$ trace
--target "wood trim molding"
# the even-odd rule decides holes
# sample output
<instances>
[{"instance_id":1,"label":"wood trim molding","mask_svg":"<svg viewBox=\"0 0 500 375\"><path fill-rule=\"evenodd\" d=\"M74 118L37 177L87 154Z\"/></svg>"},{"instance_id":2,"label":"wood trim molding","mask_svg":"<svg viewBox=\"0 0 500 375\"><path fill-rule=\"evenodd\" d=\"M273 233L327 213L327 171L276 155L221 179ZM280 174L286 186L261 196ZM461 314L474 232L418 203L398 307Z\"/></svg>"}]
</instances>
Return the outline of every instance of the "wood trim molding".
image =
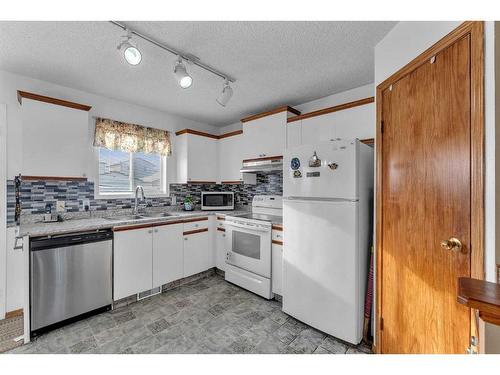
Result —
<instances>
[{"instance_id":1,"label":"wood trim molding","mask_svg":"<svg viewBox=\"0 0 500 375\"><path fill-rule=\"evenodd\" d=\"M192 129L187 128L176 132L175 135L178 136L184 134L190 134L195 135L202 136L214 139L219 139L219 136L204 132Z\"/></svg>"},{"instance_id":2,"label":"wood trim molding","mask_svg":"<svg viewBox=\"0 0 500 375\"><path fill-rule=\"evenodd\" d=\"M370 146L372 146L376 143L375 142L374 138L366 138L368 139L364 139L360 140L360 142Z\"/></svg>"},{"instance_id":3,"label":"wood trim molding","mask_svg":"<svg viewBox=\"0 0 500 375\"><path fill-rule=\"evenodd\" d=\"M186 183L191 184L216 184L216 181L189 181Z\"/></svg>"},{"instance_id":4,"label":"wood trim molding","mask_svg":"<svg viewBox=\"0 0 500 375\"><path fill-rule=\"evenodd\" d=\"M433 56L467 35L470 35L471 53L471 153L471 278L484 280L484 144L484 26L482 21L468 21L463 23L402 68L378 85L376 91L376 194L376 202L382 202L382 163L383 141L381 128L382 118L382 92L391 85L412 72L426 62ZM382 251L383 247L382 226L383 214L381 204L376 204L375 222L376 228L376 305L375 336L377 353L384 353L380 338L381 334L382 302ZM471 309L471 334L479 338L479 331L476 322L475 312Z\"/></svg>"},{"instance_id":5,"label":"wood trim molding","mask_svg":"<svg viewBox=\"0 0 500 375\"><path fill-rule=\"evenodd\" d=\"M88 180L86 177L73 177L53 176L23 176L25 175L21 176L21 179L27 181L79 181L83 182Z\"/></svg>"},{"instance_id":6,"label":"wood trim molding","mask_svg":"<svg viewBox=\"0 0 500 375\"><path fill-rule=\"evenodd\" d=\"M189 134L194 135L201 136L217 140L226 138L242 134L244 130L238 130L226 133L220 135L216 135L200 131L193 129L186 128L175 132L175 135L178 136L185 134Z\"/></svg>"},{"instance_id":7,"label":"wood trim molding","mask_svg":"<svg viewBox=\"0 0 500 375\"><path fill-rule=\"evenodd\" d=\"M272 240L272 244L281 245L283 245L283 241L276 240Z\"/></svg>"},{"instance_id":8,"label":"wood trim molding","mask_svg":"<svg viewBox=\"0 0 500 375\"><path fill-rule=\"evenodd\" d=\"M272 230L283 231L283 226L278 224L272 224Z\"/></svg>"},{"instance_id":9,"label":"wood trim molding","mask_svg":"<svg viewBox=\"0 0 500 375\"><path fill-rule=\"evenodd\" d=\"M125 231L132 230L141 229L145 228L149 228L153 227L153 224L152 223L149 223L145 224L133 224L115 227L112 229L114 233L115 232Z\"/></svg>"},{"instance_id":10,"label":"wood trim molding","mask_svg":"<svg viewBox=\"0 0 500 375\"><path fill-rule=\"evenodd\" d=\"M239 184L243 184L243 181L239 180L235 180L233 181L221 181L221 184L234 184L232 185Z\"/></svg>"},{"instance_id":11,"label":"wood trim molding","mask_svg":"<svg viewBox=\"0 0 500 375\"><path fill-rule=\"evenodd\" d=\"M283 156L281 155L276 155L278 156L273 156L265 157L250 159L244 159L243 162L261 161L269 160L282 159L283 159Z\"/></svg>"},{"instance_id":12,"label":"wood trim molding","mask_svg":"<svg viewBox=\"0 0 500 375\"><path fill-rule=\"evenodd\" d=\"M202 217L186 219L182 220L183 223L187 223L201 221L207 221L208 219L208 217L204 216L206 217Z\"/></svg>"},{"instance_id":13,"label":"wood trim molding","mask_svg":"<svg viewBox=\"0 0 500 375\"><path fill-rule=\"evenodd\" d=\"M286 106L281 106L271 110L263 112L253 115L246 117L240 120L243 124L244 123L258 119L268 116L287 111L292 113L296 115L300 115L302 113L301 112L292 107L285 105Z\"/></svg>"},{"instance_id":14,"label":"wood trim molding","mask_svg":"<svg viewBox=\"0 0 500 375\"><path fill-rule=\"evenodd\" d=\"M218 136L218 139L223 139L225 138L234 136L239 135L243 133L243 130L238 130L230 132L229 132Z\"/></svg>"},{"instance_id":15,"label":"wood trim molding","mask_svg":"<svg viewBox=\"0 0 500 375\"><path fill-rule=\"evenodd\" d=\"M57 105L63 106L71 108L85 111L89 111L93 107L86 105L82 104L64 100L46 96L41 95L29 92L18 90L17 93L17 97L20 104L22 105L23 98L28 99L39 101L52 104Z\"/></svg>"},{"instance_id":16,"label":"wood trim molding","mask_svg":"<svg viewBox=\"0 0 500 375\"><path fill-rule=\"evenodd\" d=\"M217 231L225 232L226 230L223 228L217 227Z\"/></svg>"},{"instance_id":17,"label":"wood trim molding","mask_svg":"<svg viewBox=\"0 0 500 375\"><path fill-rule=\"evenodd\" d=\"M179 224L186 222L183 220L173 220L171 221L161 222L157 223L153 223L152 226L155 227L170 225Z\"/></svg>"},{"instance_id":18,"label":"wood trim molding","mask_svg":"<svg viewBox=\"0 0 500 375\"><path fill-rule=\"evenodd\" d=\"M303 114L293 117L287 118L287 123L293 122L309 118L327 114L342 110L343 110L371 103L373 103L375 100L374 96L342 104L335 106L322 109Z\"/></svg>"},{"instance_id":19,"label":"wood trim molding","mask_svg":"<svg viewBox=\"0 0 500 375\"><path fill-rule=\"evenodd\" d=\"M223 216L216 216L216 219L219 220L225 220L225 217Z\"/></svg>"},{"instance_id":20,"label":"wood trim molding","mask_svg":"<svg viewBox=\"0 0 500 375\"><path fill-rule=\"evenodd\" d=\"M202 228L204 229L199 229L187 231L183 232L183 235L189 235L205 232L209 231L208 230L208 228Z\"/></svg>"},{"instance_id":21,"label":"wood trim molding","mask_svg":"<svg viewBox=\"0 0 500 375\"><path fill-rule=\"evenodd\" d=\"M479 310L480 317L487 322L500 325L500 285L496 283L488 282L487 281L461 277L458 281L457 303L458 302L473 309Z\"/></svg>"},{"instance_id":22,"label":"wood trim molding","mask_svg":"<svg viewBox=\"0 0 500 375\"><path fill-rule=\"evenodd\" d=\"M22 308L20 309L19 309L11 311L5 313L5 319L9 319L17 317L23 316L23 308Z\"/></svg>"}]
</instances>

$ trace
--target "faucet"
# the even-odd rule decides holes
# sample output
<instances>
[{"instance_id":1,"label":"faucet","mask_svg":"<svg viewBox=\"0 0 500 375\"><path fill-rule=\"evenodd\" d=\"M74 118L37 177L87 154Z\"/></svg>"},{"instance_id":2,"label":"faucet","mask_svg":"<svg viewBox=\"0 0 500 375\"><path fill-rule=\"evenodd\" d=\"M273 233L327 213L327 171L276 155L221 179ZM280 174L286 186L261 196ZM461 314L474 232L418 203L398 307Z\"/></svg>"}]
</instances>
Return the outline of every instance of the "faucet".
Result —
<instances>
[{"instance_id":1,"label":"faucet","mask_svg":"<svg viewBox=\"0 0 500 375\"><path fill-rule=\"evenodd\" d=\"M138 213L138 201L139 203L138 197L139 189L141 192L141 197L142 195L141 201L144 201L145 199L144 191L143 186L139 185L138 184L135 190L135 202L134 206L133 215L137 215Z\"/></svg>"}]
</instances>

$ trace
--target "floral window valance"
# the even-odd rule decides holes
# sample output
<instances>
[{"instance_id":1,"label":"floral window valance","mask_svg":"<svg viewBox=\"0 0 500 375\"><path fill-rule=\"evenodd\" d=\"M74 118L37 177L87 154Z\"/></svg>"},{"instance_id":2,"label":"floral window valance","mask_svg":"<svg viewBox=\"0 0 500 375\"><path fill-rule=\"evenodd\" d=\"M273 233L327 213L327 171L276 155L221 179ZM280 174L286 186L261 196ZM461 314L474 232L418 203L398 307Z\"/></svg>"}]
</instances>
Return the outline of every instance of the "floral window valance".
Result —
<instances>
[{"instance_id":1,"label":"floral window valance","mask_svg":"<svg viewBox=\"0 0 500 375\"><path fill-rule=\"evenodd\" d=\"M108 148L106 149L128 152L138 152L148 154L157 154L168 157L171 153L171 145L169 133L168 131L132 124L97 117L96 121L94 142L94 146Z\"/></svg>"}]
</instances>

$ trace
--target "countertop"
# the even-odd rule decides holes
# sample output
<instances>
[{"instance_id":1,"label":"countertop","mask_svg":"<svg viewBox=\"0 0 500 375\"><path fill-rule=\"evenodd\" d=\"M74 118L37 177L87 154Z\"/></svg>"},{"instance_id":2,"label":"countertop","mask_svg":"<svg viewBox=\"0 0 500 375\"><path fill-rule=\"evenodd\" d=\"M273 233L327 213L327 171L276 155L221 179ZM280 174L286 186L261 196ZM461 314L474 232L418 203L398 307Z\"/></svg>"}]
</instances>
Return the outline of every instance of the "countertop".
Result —
<instances>
[{"instance_id":1,"label":"countertop","mask_svg":"<svg viewBox=\"0 0 500 375\"><path fill-rule=\"evenodd\" d=\"M224 216L228 215L235 216L246 214L249 210L219 211L205 211L197 210L193 211L181 211L169 212L176 216L163 217L145 218L134 220L125 220L118 217L111 219L101 217L76 219L71 219L59 222L46 223L42 222L29 224L21 224L19 235L24 236L36 237L40 236L55 235L76 232L88 231L102 229L109 229L125 225L139 225L153 223L158 223L212 215Z\"/></svg>"}]
</instances>

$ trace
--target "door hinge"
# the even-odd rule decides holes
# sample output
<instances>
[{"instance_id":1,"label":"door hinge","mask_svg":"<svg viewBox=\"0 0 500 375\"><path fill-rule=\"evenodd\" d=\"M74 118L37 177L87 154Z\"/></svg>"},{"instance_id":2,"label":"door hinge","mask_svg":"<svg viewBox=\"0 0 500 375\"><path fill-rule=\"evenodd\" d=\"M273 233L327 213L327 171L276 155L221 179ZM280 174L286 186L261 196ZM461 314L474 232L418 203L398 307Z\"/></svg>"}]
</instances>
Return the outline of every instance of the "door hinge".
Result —
<instances>
[{"instance_id":1,"label":"door hinge","mask_svg":"<svg viewBox=\"0 0 500 375\"><path fill-rule=\"evenodd\" d=\"M379 325L379 329L382 330L384 329L384 322L383 318L380 318Z\"/></svg>"},{"instance_id":2,"label":"door hinge","mask_svg":"<svg viewBox=\"0 0 500 375\"><path fill-rule=\"evenodd\" d=\"M478 341L476 337L477 336L471 336L470 339L469 346L466 350L466 354L478 354Z\"/></svg>"}]
</instances>

